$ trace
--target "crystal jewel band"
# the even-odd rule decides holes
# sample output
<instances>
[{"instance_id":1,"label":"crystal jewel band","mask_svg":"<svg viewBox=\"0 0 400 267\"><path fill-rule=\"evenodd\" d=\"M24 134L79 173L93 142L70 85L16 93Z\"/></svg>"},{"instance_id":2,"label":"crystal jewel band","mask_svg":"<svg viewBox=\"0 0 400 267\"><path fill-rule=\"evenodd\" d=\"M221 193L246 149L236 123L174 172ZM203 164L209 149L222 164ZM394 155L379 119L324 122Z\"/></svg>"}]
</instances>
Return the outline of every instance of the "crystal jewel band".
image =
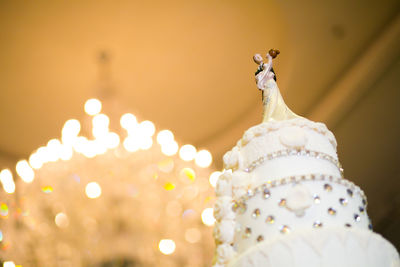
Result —
<instances>
[{"instance_id":1,"label":"crystal jewel band","mask_svg":"<svg viewBox=\"0 0 400 267\"><path fill-rule=\"evenodd\" d=\"M272 188L285 185L292 183L296 184L297 183L305 181L324 181L339 184L348 187L347 191L349 195L356 193L360 194L364 205L367 206L367 200L365 195L363 191L356 185L352 182L347 180L340 177L336 177L320 174L312 174L308 175L303 175L286 177L281 179L272 181L268 181L258 186L253 189L249 189L245 195L233 201L232 211L241 213L246 210L246 201L252 198L256 195L260 193L265 194L270 194L269 188ZM329 187L328 183L326 186Z\"/></svg>"},{"instance_id":2,"label":"crystal jewel band","mask_svg":"<svg viewBox=\"0 0 400 267\"><path fill-rule=\"evenodd\" d=\"M304 156L313 157L319 159L327 160L333 164L338 168L340 172L342 177L343 177L343 169L339 161L330 155L326 154L327 153L313 151L304 149L285 149L287 150L282 150L265 155L260 157L248 165L249 166L243 170L246 172L250 172L257 168L260 165L268 160L272 160L277 158L289 156Z\"/></svg>"}]
</instances>

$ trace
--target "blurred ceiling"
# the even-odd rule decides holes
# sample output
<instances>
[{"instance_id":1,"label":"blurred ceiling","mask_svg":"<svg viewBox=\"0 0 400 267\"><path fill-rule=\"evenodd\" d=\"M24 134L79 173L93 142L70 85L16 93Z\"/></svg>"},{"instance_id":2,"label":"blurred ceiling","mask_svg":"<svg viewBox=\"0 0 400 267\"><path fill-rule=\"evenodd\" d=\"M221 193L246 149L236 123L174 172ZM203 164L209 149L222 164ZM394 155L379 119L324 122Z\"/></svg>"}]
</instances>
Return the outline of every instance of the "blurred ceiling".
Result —
<instances>
[{"instance_id":1,"label":"blurred ceiling","mask_svg":"<svg viewBox=\"0 0 400 267\"><path fill-rule=\"evenodd\" d=\"M398 104L400 77L400 2L396 0L368 1L217 1L0 1L0 161L0 168L8 167L54 137L59 137L62 126L67 119L84 117L82 105L89 97L99 97L105 102L114 120L127 111L135 113L139 118L153 120L159 129L166 128L172 130L181 142L209 148L214 155L216 167L220 167L222 154L231 148L247 128L261 121L261 97L254 83L254 72L257 66L251 61L254 53L264 53L272 47L280 49L282 53L275 62L278 82L287 103L295 112L311 119L325 122L337 136L339 154L347 176L361 186L369 196L370 214L377 230L400 246L400 168L400 108ZM105 67L98 62L98 54L106 50L110 58L110 65ZM110 85L106 95L101 88L105 81Z\"/></svg>"}]
</instances>

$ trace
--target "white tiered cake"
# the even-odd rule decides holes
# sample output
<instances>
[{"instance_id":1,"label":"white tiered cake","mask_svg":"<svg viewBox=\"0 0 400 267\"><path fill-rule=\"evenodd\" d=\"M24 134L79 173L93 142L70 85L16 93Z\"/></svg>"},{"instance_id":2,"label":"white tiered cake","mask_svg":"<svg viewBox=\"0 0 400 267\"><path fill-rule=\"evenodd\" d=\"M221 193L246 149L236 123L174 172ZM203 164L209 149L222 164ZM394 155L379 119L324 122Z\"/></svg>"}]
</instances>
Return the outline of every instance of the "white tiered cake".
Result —
<instances>
[{"instance_id":1,"label":"white tiered cake","mask_svg":"<svg viewBox=\"0 0 400 267\"><path fill-rule=\"evenodd\" d=\"M214 232L217 247L214 267L224 266L291 267L400 267L399 256L395 248L381 236L372 232L372 227L366 212L367 200L362 190L351 182L343 178L343 171L337 157L335 136L321 123L313 122L295 114L285 105L275 81L272 66L272 59L280 52L272 49L267 56L269 60L264 64L260 55L255 55L254 60L260 65L256 75L257 87L263 91L264 119L262 123L247 130L242 138L233 149L225 154L223 159L225 170L218 180L216 191L217 199L214 210L214 215L217 221Z\"/></svg>"}]
</instances>

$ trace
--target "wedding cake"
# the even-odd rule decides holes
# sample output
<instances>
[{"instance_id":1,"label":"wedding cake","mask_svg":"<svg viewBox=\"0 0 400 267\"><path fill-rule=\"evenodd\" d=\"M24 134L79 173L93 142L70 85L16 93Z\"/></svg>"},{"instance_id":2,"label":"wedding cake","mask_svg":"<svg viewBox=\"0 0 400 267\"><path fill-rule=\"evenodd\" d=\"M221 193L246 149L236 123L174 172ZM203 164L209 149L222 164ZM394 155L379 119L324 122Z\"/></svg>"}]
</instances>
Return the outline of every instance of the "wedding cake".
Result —
<instances>
[{"instance_id":1,"label":"wedding cake","mask_svg":"<svg viewBox=\"0 0 400 267\"><path fill-rule=\"evenodd\" d=\"M272 68L272 59L279 54L279 50L270 50L267 56L268 62L264 63L262 57L258 54L253 57L259 67L256 73L257 86L263 93L264 114L263 122L247 130L234 148L223 156L224 171L218 180L216 188L217 198L214 209L214 216L217 221L214 228L214 236L216 243L216 251L213 266L248 267L340 267L400 267L398 251L382 237L372 231L372 226L367 214L367 200L363 191L353 183L345 179L336 151L336 139L323 123L314 122L293 113L285 104L276 83L275 74Z\"/></svg>"}]
</instances>

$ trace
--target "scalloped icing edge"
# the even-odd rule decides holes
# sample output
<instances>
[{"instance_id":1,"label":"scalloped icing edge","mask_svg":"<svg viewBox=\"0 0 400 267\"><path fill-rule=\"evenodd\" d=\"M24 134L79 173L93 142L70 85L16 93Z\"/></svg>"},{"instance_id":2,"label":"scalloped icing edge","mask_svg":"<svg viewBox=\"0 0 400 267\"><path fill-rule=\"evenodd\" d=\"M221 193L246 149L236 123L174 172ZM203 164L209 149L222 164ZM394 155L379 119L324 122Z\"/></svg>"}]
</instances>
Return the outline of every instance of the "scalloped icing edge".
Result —
<instances>
[{"instance_id":1,"label":"scalloped icing edge","mask_svg":"<svg viewBox=\"0 0 400 267\"><path fill-rule=\"evenodd\" d=\"M242 138L238 141L237 146L239 147L243 147L249 143L253 138L258 137L281 128L292 126L296 126L302 128L307 128L311 130L315 131L326 136L329 140L332 145L336 150L337 146L337 142L332 132L328 129L324 123L318 122L314 122L305 118L296 118L294 119L286 120L282 121L270 122L264 122L248 129L244 134Z\"/></svg>"}]
</instances>

